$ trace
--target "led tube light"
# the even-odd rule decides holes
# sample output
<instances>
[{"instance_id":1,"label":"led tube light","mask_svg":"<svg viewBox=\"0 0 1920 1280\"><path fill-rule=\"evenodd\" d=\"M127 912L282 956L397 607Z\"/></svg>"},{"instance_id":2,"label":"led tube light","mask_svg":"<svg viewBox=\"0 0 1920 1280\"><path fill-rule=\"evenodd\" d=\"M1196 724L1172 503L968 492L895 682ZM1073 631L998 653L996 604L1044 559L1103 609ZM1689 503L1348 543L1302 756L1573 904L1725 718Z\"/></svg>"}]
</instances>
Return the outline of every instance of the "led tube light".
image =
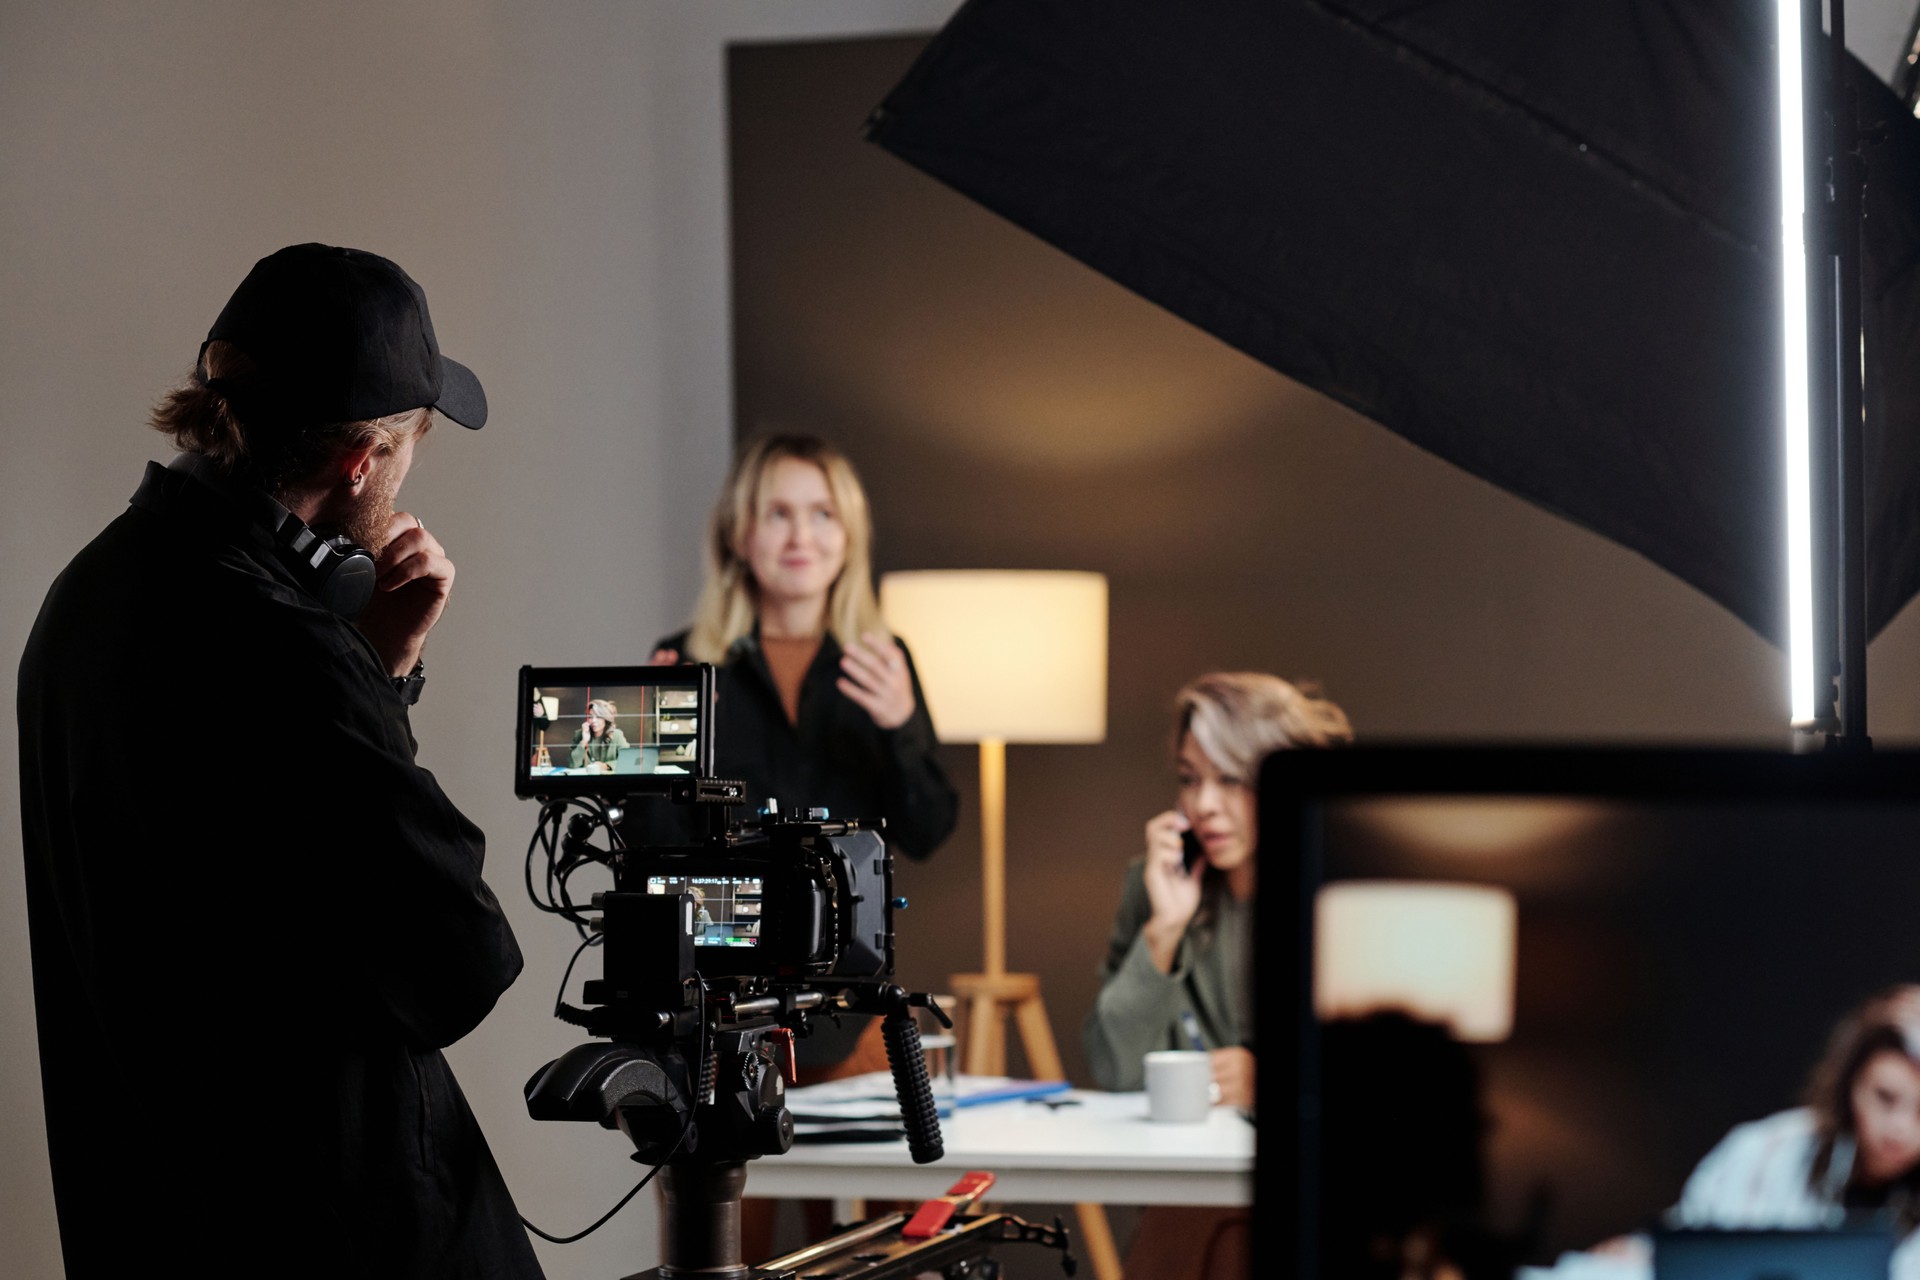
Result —
<instances>
[{"instance_id":1,"label":"led tube light","mask_svg":"<svg viewBox=\"0 0 1920 1280\"><path fill-rule=\"evenodd\" d=\"M1815 715L1816 691L1813 586L1812 477L1809 368L1808 276L1806 249L1806 159L1804 129L1804 72L1800 0L1777 0L1784 388L1785 500L1789 616L1787 638L1790 714L1795 725L1810 725Z\"/></svg>"}]
</instances>

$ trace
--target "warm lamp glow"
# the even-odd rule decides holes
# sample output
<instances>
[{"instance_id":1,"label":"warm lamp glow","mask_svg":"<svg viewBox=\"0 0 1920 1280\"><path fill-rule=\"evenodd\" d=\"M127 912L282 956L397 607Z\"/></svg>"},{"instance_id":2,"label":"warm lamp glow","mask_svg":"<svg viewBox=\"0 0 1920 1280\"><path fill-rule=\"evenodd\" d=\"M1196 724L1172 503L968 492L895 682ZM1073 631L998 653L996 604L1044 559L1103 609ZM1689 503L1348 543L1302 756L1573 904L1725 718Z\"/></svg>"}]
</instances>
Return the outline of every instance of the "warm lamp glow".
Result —
<instances>
[{"instance_id":1,"label":"warm lamp glow","mask_svg":"<svg viewBox=\"0 0 1920 1280\"><path fill-rule=\"evenodd\" d=\"M1087 743L1104 739L1106 718L1107 582L1102 575L1080 571L904 571L883 576L880 586L881 607L888 625L910 647L939 738L948 742L992 740L1033 743Z\"/></svg>"},{"instance_id":2,"label":"warm lamp glow","mask_svg":"<svg viewBox=\"0 0 1920 1280\"><path fill-rule=\"evenodd\" d=\"M1516 903L1507 890L1476 885L1398 881L1349 881L1324 886L1316 899L1314 994L1316 1013L1323 1019L1358 1016L1393 1008L1427 1020L1447 1023L1458 1040L1489 1042L1505 1039L1512 1030L1515 971Z\"/></svg>"},{"instance_id":3,"label":"warm lamp glow","mask_svg":"<svg viewBox=\"0 0 1920 1280\"><path fill-rule=\"evenodd\" d=\"M1566 841L1609 817L1607 809L1597 802L1556 797L1505 796L1497 798L1454 796L1376 797L1342 807L1343 819L1385 836L1397 844L1421 854L1464 858L1527 855Z\"/></svg>"}]
</instances>

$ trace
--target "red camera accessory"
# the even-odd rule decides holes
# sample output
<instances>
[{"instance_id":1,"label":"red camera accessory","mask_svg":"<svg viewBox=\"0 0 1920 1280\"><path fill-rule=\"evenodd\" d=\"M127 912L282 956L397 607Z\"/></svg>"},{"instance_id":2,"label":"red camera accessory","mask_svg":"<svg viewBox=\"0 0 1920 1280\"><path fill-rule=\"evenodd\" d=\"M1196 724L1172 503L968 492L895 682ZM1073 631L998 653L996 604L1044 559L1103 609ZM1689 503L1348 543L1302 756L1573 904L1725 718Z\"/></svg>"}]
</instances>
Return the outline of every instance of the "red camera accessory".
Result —
<instances>
[{"instance_id":1,"label":"red camera accessory","mask_svg":"<svg viewBox=\"0 0 1920 1280\"><path fill-rule=\"evenodd\" d=\"M905 1239L930 1238L944 1229L953 1216L966 1210L995 1183L995 1174L984 1171L970 1171L954 1184L944 1196L924 1202L900 1231Z\"/></svg>"}]
</instances>

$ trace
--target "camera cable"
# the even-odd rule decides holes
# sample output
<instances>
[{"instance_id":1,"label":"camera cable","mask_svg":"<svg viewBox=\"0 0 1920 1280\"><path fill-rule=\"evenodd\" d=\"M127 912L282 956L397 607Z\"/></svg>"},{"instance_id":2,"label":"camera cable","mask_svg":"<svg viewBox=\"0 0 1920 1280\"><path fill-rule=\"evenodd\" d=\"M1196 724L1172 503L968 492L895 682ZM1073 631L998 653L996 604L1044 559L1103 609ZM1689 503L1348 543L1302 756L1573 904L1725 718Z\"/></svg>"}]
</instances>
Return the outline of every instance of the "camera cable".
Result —
<instances>
[{"instance_id":1,"label":"camera cable","mask_svg":"<svg viewBox=\"0 0 1920 1280\"><path fill-rule=\"evenodd\" d=\"M584 1008L567 1004L564 998L572 972L578 960L585 950L603 942L604 934L591 934L585 938L575 950L566 966L556 994L554 1016L568 1024L586 1026L591 1016Z\"/></svg>"},{"instance_id":2,"label":"camera cable","mask_svg":"<svg viewBox=\"0 0 1920 1280\"><path fill-rule=\"evenodd\" d=\"M704 1013L708 999L707 985L704 978L699 978L702 1012L696 1059L692 1073L696 1090L676 1141L665 1157L650 1167L648 1171L616 1204L591 1225L573 1235L557 1236L544 1231L523 1215L519 1215L522 1225L529 1231L550 1243L562 1245L576 1242L597 1230L624 1208L680 1151L693 1127L693 1110L700 1104L701 1096L698 1091L706 1077L707 1056L709 1049ZM576 950L574 960L589 945L590 941Z\"/></svg>"}]
</instances>

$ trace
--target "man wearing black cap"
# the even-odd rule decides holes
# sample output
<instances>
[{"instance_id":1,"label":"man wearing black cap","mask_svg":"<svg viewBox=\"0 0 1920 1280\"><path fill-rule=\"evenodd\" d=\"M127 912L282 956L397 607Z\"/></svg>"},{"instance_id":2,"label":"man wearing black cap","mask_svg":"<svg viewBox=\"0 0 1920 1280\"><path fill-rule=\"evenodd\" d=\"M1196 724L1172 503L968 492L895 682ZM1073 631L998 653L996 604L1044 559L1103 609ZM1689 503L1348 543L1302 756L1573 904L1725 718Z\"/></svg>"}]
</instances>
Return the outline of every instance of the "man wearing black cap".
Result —
<instances>
[{"instance_id":1,"label":"man wearing black cap","mask_svg":"<svg viewBox=\"0 0 1920 1280\"><path fill-rule=\"evenodd\" d=\"M184 450L167 468L152 463L130 506L72 561L50 590L21 662L18 705L28 901L49 1146L68 1280L178 1269L195 1276L528 1278L541 1274L500 1173L439 1050L474 1028L521 969L519 951L481 872L483 839L415 760L407 709L422 691L424 641L442 612L455 574L442 546L393 502L433 412L477 430L488 412L478 380L439 352L421 289L392 262L360 251L301 244L259 261L213 324L189 382L155 409L154 423Z\"/></svg>"}]
</instances>

